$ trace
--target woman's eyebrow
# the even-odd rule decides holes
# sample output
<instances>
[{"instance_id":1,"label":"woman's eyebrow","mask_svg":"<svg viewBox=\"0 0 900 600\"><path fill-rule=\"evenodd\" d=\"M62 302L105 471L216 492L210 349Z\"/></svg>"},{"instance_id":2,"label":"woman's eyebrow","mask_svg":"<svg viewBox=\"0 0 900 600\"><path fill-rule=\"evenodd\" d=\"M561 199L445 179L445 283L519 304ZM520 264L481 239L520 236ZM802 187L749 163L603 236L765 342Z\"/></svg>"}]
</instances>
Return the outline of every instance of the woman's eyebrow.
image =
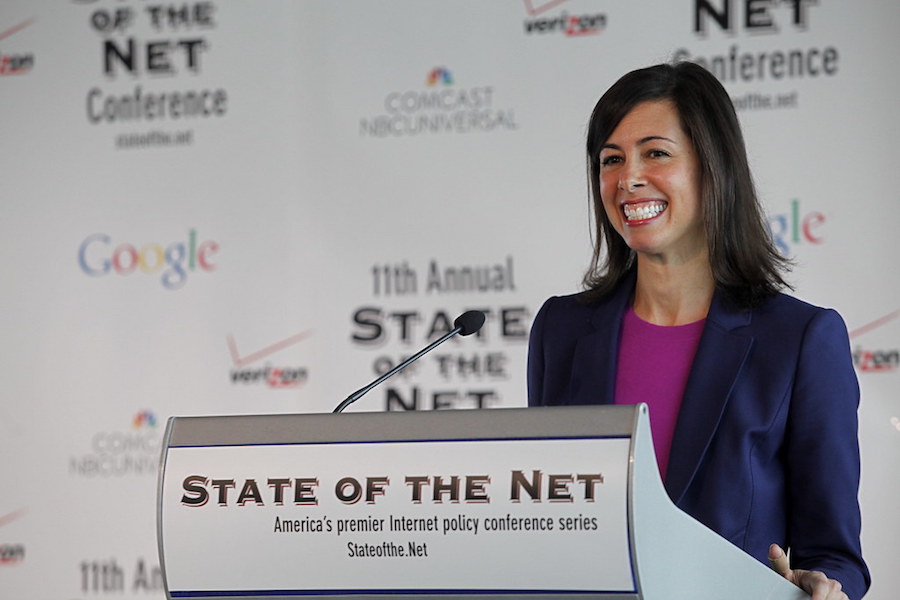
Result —
<instances>
[{"instance_id":1,"label":"woman's eyebrow","mask_svg":"<svg viewBox=\"0 0 900 600\"><path fill-rule=\"evenodd\" d=\"M663 140L674 144L678 142L676 142L670 138L664 136L656 135L650 135L652 136L647 136L638 140L638 145L642 145L652 141ZM623 149L617 144L611 143L607 143L601 146L601 151L605 149L610 149L619 150Z\"/></svg>"}]
</instances>

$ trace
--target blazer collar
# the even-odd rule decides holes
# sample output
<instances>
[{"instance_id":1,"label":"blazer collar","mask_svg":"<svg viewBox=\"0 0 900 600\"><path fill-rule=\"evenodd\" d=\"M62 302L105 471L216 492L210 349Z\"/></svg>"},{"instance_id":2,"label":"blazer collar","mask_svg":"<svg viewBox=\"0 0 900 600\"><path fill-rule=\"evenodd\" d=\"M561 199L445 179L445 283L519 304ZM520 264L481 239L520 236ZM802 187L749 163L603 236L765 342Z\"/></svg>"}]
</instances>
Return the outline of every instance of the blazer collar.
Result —
<instances>
[{"instance_id":1,"label":"blazer collar","mask_svg":"<svg viewBox=\"0 0 900 600\"><path fill-rule=\"evenodd\" d=\"M665 481L667 491L674 502L678 504L694 477L709 447L752 346L754 337L738 331L751 323L752 311L728 306L721 293L715 292L713 299L691 369L675 429Z\"/></svg>"},{"instance_id":2,"label":"blazer collar","mask_svg":"<svg viewBox=\"0 0 900 600\"><path fill-rule=\"evenodd\" d=\"M583 334L576 343L570 379L570 388L568 396L574 404L613 404L615 400L614 396L619 342L622 320L634 290L635 277L633 271L615 290L612 294L597 303L590 318L591 330Z\"/></svg>"},{"instance_id":3,"label":"blazer collar","mask_svg":"<svg viewBox=\"0 0 900 600\"><path fill-rule=\"evenodd\" d=\"M676 425L665 481L665 486L674 503L678 503L692 481L718 427L733 389L753 343L753 337L739 330L751 324L752 311L731 307L718 290L714 295L690 373ZM574 404L613 404L615 400L615 385L621 326L623 318L632 297L636 278L633 271L612 294L598 303L591 317L592 330L586 333L577 341L573 359L569 396Z\"/></svg>"}]
</instances>

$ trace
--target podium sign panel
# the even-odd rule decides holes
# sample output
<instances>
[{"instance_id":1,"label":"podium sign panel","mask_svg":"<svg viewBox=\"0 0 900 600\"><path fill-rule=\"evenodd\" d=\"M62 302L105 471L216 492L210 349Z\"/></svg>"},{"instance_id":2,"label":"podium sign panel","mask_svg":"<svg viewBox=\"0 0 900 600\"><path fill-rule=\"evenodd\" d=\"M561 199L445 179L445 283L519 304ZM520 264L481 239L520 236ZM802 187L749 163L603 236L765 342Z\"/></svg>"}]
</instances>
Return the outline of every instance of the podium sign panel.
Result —
<instances>
[{"instance_id":1,"label":"podium sign panel","mask_svg":"<svg viewBox=\"0 0 900 600\"><path fill-rule=\"evenodd\" d=\"M627 525L627 489L629 442L627 438L546 439L522 440L427 440L169 448L163 490L167 496L161 522L166 543L167 582L173 597L244 595L280 594L426 592L433 590L460 592L635 592Z\"/></svg>"},{"instance_id":2,"label":"podium sign panel","mask_svg":"<svg viewBox=\"0 0 900 600\"><path fill-rule=\"evenodd\" d=\"M806 594L671 504L663 487L653 451L646 405L390 413L369 413L171 418L165 435L159 479L157 524L162 572L169 598L291 599L302 598L372 600L388 598L473 600L505 598L595 600L809 600Z\"/></svg>"}]
</instances>

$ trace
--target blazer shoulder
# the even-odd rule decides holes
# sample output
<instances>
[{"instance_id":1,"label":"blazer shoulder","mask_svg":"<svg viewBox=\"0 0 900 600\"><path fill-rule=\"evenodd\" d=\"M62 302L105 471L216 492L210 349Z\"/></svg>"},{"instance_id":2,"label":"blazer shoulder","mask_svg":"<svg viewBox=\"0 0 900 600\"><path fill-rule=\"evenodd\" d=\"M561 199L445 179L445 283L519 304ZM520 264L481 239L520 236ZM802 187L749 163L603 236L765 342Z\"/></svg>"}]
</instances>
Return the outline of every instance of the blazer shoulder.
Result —
<instances>
[{"instance_id":1,"label":"blazer shoulder","mask_svg":"<svg viewBox=\"0 0 900 600\"><path fill-rule=\"evenodd\" d=\"M588 303L585 299L584 292L571 294L552 296L546 299L540 309L538 314L543 314L544 318L558 319L563 318L582 317L586 315L590 315L596 307L597 303Z\"/></svg>"},{"instance_id":2,"label":"blazer shoulder","mask_svg":"<svg viewBox=\"0 0 900 600\"><path fill-rule=\"evenodd\" d=\"M547 299L540 308L535 318L534 325L548 332L553 331L569 334L569 332L583 334L596 328L600 324L611 318L615 317L619 311L614 302L609 298L592 301L588 301L584 292L567 295L554 296Z\"/></svg>"},{"instance_id":3,"label":"blazer shoulder","mask_svg":"<svg viewBox=\"0 0 900 600\"><path fill-rule=\"evenodd\" d=\"M836 310L815 305L787 294L780 293L766 299L757 307L753 311L753 321L755 325L773 325L788 329L805 329L813 323L827 328L836 327L846 330L846 326L842 317Z\"/></svg>"},{"instance_id":4,"label":"blazer shoulder","mask_svg":"<svg viewBox=\"0 0 900 600\"><path fill-rule=\"evenodd\" d=\"M838 312L833 309L820 307L786 294L778 294L768 298L749 312L749 318L731 329L733 333L740 335L749 335L762 344L777 343L774 347L787 353L796 352L803 346L824 344L850 348L847 326ZM722 323L733 317L727 315L721 319Z\"/></svg>"}]
</instances>

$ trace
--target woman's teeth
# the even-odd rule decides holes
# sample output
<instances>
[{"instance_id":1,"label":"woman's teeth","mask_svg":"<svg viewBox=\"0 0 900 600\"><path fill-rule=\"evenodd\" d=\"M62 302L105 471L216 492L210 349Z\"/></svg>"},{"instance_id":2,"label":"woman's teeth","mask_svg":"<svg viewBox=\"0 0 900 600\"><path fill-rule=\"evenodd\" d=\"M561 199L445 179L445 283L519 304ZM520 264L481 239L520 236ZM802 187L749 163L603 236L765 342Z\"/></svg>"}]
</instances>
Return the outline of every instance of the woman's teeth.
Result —
<instances>
[{"instance_id":1,"label":"woman's teeth","mask_svg":"<svg viewBox=\"0 0 900 600\"><path fill-rule=\"evenodd\" d=\"M667 203L660 201L655 201L638 205L625 205L623 206L625 216L628 221L645 220L655 217L662 213L667 208Z\"/></svg>"}]
</instances>

